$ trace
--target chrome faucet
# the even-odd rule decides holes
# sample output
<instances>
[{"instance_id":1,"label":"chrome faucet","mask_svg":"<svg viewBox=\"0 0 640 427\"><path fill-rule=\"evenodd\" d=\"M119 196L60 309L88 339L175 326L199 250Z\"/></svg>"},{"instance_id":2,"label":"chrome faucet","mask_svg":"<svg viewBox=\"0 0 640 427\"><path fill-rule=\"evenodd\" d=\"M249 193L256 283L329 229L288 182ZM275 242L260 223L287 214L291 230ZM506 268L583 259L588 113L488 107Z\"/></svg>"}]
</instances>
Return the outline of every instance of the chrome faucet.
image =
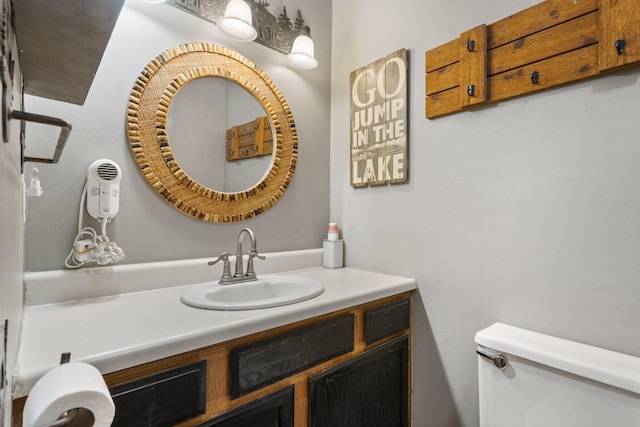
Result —
<instances>
[{"instance_id":1,"label":"chrome faucet","mask_svg":"<svg viewBox=\"0 0 640 427\"><path fill-rule=\"evenodd\" d=\"M262 260L266 259L257 252L257 242L254 234L252 230L248 228L243 228L238 235L236 257L235 274L231 275L230 260L229 261L230 253L226 252L219 256L217 260L208 262L208 265L213 265L223 260L223 273L218 284L228 284L258 280L254 268L254 257ZM243 270L243 239L246 234L250 237L251 248L247 253L248 256L246 274Z\"/></svg>"}]
</instances>

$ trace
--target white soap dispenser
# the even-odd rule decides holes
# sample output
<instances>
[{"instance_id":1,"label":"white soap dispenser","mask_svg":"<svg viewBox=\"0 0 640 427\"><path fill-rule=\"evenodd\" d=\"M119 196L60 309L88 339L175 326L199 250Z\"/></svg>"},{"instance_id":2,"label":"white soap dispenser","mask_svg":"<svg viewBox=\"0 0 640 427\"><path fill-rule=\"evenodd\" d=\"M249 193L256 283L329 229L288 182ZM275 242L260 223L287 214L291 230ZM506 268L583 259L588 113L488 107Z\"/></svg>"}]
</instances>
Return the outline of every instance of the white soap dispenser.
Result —
<instances>
[{"instance_id":1,"label":"white soap dispenser","mask_svg":"<svg viewBox=\"0 0 640 427\"><path fill-rule=\"evenodd\" d=\"M327 238L323 242L323 267L328 268L340 268L344 266L343 255L344 241L339 239L339 233L337 223L330 223L329 225Z\"/></svg>"}]
</instances>

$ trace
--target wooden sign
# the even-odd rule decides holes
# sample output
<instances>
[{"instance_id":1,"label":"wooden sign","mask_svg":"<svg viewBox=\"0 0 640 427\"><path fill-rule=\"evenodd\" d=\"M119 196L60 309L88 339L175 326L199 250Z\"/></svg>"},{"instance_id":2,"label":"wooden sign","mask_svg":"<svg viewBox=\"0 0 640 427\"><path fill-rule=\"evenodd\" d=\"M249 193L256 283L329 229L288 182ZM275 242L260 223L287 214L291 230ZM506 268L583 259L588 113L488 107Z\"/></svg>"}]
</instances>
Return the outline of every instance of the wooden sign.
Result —
<instances>
[{"instance_id":1,"label":"wooden sign","mask_svg":"<svg viewBox=\"0 0 640 427\"><path fill-rule=\"evenodd\" d=\"M226 161L232 161L239 160L272 154L273 144L273 140L272 131L268 119L265 115L264 117L259 117L254 120L231 128L226 130Z\"/></svg>"},{"instance_id":2,"label":"wooden sign","mask_svg":"<svg viewBox=\"0 0 640 427\"><path fill-rule=\"evenodd\" d=\"M487 105L548 89L604 75L621 69L640 65L640 0L546 0L492 24L479 26L463 33L457 38L425 53L426 89L426 118L433 119L455 113L466 111L474 106Z\"/></svg>"},{"instance_id":3,"label":"wooden sign","mask_svg":"<svg viewBox=\"0 0 640 427\"><path fill-rule=\"evenodd\" d=\"M352 72L350 77L351 119L351 157L351 186L362 187L406 182L408 178L408 87L407 82L408 72L407 49L402 49L390 55Z\"/></svg>"}]
</instances>

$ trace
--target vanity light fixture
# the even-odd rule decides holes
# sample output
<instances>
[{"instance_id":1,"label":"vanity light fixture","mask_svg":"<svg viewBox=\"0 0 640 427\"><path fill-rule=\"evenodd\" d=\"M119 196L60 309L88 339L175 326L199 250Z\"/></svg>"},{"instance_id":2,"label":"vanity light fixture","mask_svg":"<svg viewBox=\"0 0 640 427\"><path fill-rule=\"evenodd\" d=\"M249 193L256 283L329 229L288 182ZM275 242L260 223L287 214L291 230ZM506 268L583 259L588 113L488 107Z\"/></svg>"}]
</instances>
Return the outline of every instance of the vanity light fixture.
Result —
<instances>
[{"instance_id":1,"label":"vanity light fixture","mask_svg":"<svg viewBox=\"0 0 640 427\"><path fill-rule=\"evenodd\" d=\"M303 19L301 11L297 11L296 17L289 17L283 0L281 0L282 8L280 13L273 14L269 9L271 0L166 0L167 4L192 14L217 25L223 34L236 41L247 42L253 41L275 50L287 56L290 63L296 67L309 70L318 67L318 62L314 56L314 44L310 34L310 29Z\"/></svg>"},{"instance_id":2,"label":"vanity light fixture","mask_svg":"<svg viewBox=\"0 0 640 427\"><path fill-rule=\"evenodd\" d=\"M250 6L243 0L230 0L226 7L224 15L217 23L218 26L223 33L234 40L244 42L249 42L255 40L257 36L257 32L252 23L252 14Z\"/></svg>"},{"instance_id":3,"label":"vanity light fixture","mask_svg":"<svg viewBox=\"0 0 640 427\"><path fill-rule=\"evenodd\" d=\"M311 39L309 26L303 25L300 29L298 35L294 41L290 52L287 57L289 62L295 66L302 69L313 69L317 67L318 63L314 56L314 44L312 39Z\"/></svg>"}]
</instances>

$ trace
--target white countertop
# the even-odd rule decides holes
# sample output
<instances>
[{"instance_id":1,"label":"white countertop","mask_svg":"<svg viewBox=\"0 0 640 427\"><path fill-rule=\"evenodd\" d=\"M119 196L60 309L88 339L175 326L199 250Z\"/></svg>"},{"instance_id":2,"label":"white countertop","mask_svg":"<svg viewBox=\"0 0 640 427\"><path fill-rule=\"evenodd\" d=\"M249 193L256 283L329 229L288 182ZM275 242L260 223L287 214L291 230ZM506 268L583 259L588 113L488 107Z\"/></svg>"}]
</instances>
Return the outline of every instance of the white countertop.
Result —
<instances>
[{"instance_id":1,"label":"white countertop","mask_svg":"<svg viewBox=\"0 0 640 427\"><path fill-rule=\"evenodd\" d=\"M327 269L319 267L286 272L287 275L297 275L317 280L324 284L325 291L317 297L299 303L266 309L239 311L219 311L193 308L180 302L180 295L188 286L171 287L39 305L26 306L18 364L14 380L14 398L25 396L42 375L59 364L61 353L70 352L72 361L82 361L93 365L104 374L291 323L415 289L417 285L413 279L391 276L349 268Z\"/></svg>"}]
</instances>

